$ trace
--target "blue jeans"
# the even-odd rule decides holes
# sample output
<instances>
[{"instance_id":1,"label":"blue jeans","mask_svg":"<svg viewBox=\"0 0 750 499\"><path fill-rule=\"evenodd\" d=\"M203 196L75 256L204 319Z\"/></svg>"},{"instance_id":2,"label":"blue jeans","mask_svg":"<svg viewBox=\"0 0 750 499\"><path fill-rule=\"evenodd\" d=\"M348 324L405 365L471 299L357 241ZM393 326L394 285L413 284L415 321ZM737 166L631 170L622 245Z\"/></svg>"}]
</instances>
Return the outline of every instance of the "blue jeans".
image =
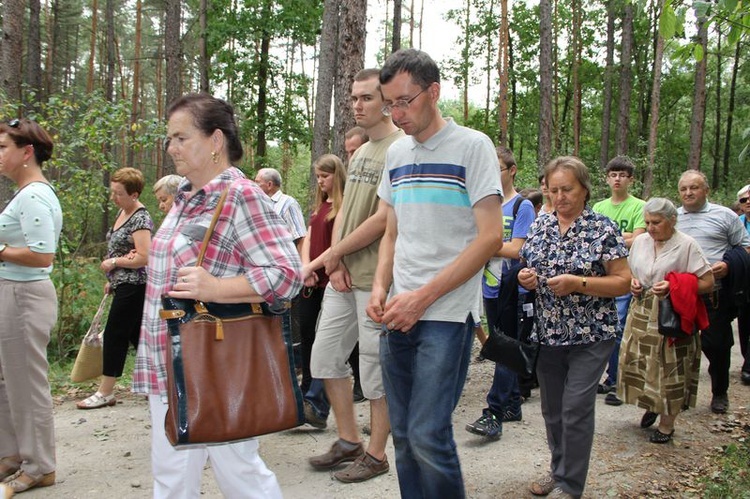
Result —
<instances>
[{"instance_id":1,"label":"blue jeans","mask_svg":"<svg viewBox=\"0 0 750 499\"><path fill-rule=\"evenodd\" d=\"M628 311L633 294L627 293L626 294L615 298L619 322L619 326L617 332L614 349L608 361L606 385L612 386L616 385L617 381L619 357L619 350L627 318Z\"/></svg>"},{"instance_id":2,"label":"blue jeans","mask_svg":"<svg viewBox=\"0 0 750 499\"><path fill-rule=\"evenodd\" d=\"M327 398L324 388L324 383L322 379L313 378L310 383L307 391L303 395L305 400L311 404L316 414L322 418L327 418L330 411L330 404Z\"/></svg>"},{"instance_id":3,"label":"blue jeans","mask_svg":"<svg viewBox=\"0 0 750 499\"><path fill-rule=\"evenodd\" d=\"M504 412L509 411L520 414L522 399L519 387L518 376L514 371L501 364L496 362L492 385L487 395L488 410L493 414L502 422ZM496 309L499 305L498 299L493 299L485 298L485 311L488 322L488 326L492 328L498 325L498 313ZM524 300L519 299L518 306L518 317L520 318L523 311ZM520 319L516 328L520 329Z\"/></svg>"},{"instance_id":4,"label":"blue jeans","mask_svg":"<svg viewBox=\"0 0 750 499\"><path fill-rule=\"evenodd\" d=\"M407 333L385 330L380 339L380 356L396 458L396 465L401 496L406 499L421 498L465 498L465 490L455 443L451 417L462 392L468 368L474 331L474 322L470 315L465 323L434 321L420 321Z\"/></svg>"}]
</instances>

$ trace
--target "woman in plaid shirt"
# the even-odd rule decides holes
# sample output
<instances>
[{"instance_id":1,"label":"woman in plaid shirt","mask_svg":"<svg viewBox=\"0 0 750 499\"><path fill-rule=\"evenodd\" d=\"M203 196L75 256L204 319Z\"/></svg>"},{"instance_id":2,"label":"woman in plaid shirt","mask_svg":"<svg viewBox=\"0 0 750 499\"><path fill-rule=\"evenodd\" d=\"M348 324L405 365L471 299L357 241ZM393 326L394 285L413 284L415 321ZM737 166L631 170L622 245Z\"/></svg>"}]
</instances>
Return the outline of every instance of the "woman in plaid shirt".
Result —
<instances>
[{"instance_id":1,"label":"woman in plaid shirt","mask_svg":"<svg viewBox=\"0 0 750 499\"><path fill-rule=\"evenodd\" d=\"M258 454L258 443L255 439L229 444L205 446L199 445L177 450L170 445L163 430L167 404L165 353L168 337L166 321L159 319L162 294L178 298L227 303L266 302L272 307L295 296L301 289L301 263L297 251L282 219L274 213L269 198L233 164L242 158L242 150L232 106L207 94L189 94L172 103L168 109L167 150L174 162L178 174L184 176L172 208L153 239L150 254L142 331L134 375L134 392L148 394L152 424L152 468L154 475L154 497L199 497L202 472L206 459L210 459L216 479L225 497L281 497L281 491L275 476L265 465ZM228 193L202 267L194 267L201 243L222 193L226 188Z\"/></svg>"}]
</instances>

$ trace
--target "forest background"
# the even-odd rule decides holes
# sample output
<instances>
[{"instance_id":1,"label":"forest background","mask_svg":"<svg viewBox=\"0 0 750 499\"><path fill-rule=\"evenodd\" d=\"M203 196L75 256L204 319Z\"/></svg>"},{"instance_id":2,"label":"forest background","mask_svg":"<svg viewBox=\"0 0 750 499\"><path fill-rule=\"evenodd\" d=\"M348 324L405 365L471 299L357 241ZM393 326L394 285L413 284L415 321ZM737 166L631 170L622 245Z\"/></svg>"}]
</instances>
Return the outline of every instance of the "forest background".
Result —
<instances>
[{"instance_id":1,"label":"forest background","mask_svg":"<svg viewBox=\"0 0 750 499\"><path fill-rule=\"evenodd\" d=\"M750 4L745 0L652 0L560 1L456 0L449 2L407 0L0 0L3 36L0 42L0 120L23 116L34 118L54 134L55 153L46 170L61 199L65 220L53 277L59 294L60 318L50 349L50 359L63 362L74 353L100 299L104 278L97 267L107 247L103 237L116 214L108 200L109 174L124 165L142 169L149 184L174 169L163 148L165 107L185 92L206 91L227 99L235 105L246 153L239 167L252 178L259 167L272 166L282 171L284 190L309 207L313 187L312 159L331 151L344 158L343 134L355 124L348 100L352 76L365 65L365 52L374 53L377 64L398 47L416 47L429 52L437 40L424 37L426 20L439 9L456 34L450 53L438 59L444 81L457 87L456 97L440 101L443 114L488 134L496 143L511 147L520 166L518 186L535 187L537 173L548 160L560 154L577 154L594 172L597 199L607 195L602 169L610 157L625 153L638 165L635 195L676 197L676 179L687 167L703 170L711 181L713 201L731 203L738 188L750 182L750 92L747 50L750 33ZM149 187L141 197L157 221L161 222ZM13 188L7 181L0 185L0 201L9 199Z\"/></svg>"}]
</instances>

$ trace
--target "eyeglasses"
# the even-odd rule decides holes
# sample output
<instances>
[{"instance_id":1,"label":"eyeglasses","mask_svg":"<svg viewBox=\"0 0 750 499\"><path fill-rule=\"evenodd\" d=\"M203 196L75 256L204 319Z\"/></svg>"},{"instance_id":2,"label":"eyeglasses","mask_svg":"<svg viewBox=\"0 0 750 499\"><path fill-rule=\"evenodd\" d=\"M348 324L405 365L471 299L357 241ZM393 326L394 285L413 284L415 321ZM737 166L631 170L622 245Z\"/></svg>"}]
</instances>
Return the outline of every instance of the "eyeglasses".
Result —
<instances>
[{"instance_id":1,"label":"eyeglasses","mask_svg":"<svg viewBox=\"0 0 750 499\"><path fill-rule=\"evenodd\" d=\"M750 201L750 197L744 197L739 199L739 203L743 204L748 202L749 199Z\"/></svg>"},{"instance_id":2,"label":"eyeglasses","mask_svg":"<svg viewBox=\"0 0 750 499\"><path fill-rule=\"evenodd\" d=\"M20 125L20 120L16 118L16 119L9 120L7 124L12 128L18 128Z\"/></svg>"},{"instance_id":3,"label":"eyeglasses","mask_svg":"<svg viewBox=\"0 0 750 499\"><path fill-rule=\"evenodd\" d=\"M631 177L631 175L625 172L611 172L607 174L607 177L612 179L621 178L627 178Z\"/></svg>"},{"instance_id":4,"label":"eyeglasses","mask_svg":"<svg viewBox=\"0 0 750 499\"><path fill-rule=\"evenodd\" d=\"M428 87L423 89L418 93L412 97L408 99L399 99L389 104L385 104L381 109L381 112L386 116L391 116L393 109L406 110L413 101L420 95L426 91Z\"/></svg>"}]
</instances>

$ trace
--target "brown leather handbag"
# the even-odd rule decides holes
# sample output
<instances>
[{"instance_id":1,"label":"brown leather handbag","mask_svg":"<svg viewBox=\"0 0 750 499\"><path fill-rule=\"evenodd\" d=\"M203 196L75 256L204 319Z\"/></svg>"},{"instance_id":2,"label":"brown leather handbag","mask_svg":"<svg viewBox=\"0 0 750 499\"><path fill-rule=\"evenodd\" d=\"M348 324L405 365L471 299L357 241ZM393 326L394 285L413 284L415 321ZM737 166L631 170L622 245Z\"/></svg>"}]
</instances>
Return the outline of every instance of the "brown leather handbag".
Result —
<instances>
[{"instance_id":1,"label":"brown leather handbag","mask_svg":"<svg viewBox=\"0 0 750 499\"><path fill-rule=\"evenodd\" d=\"M161 317L167 320L169 335L167 355L168 406L165 422L166 436L173 446L202 443L220 443L236 441L295 427L304 423L303 400L296 378L291 344L284 341L280 316L272 314L266 304L223 304L171 298L164 295ZM200 266L224 201L226 191L220 200L210 226L204 238L196 266Z\"/></svg>"}]
</instances>

